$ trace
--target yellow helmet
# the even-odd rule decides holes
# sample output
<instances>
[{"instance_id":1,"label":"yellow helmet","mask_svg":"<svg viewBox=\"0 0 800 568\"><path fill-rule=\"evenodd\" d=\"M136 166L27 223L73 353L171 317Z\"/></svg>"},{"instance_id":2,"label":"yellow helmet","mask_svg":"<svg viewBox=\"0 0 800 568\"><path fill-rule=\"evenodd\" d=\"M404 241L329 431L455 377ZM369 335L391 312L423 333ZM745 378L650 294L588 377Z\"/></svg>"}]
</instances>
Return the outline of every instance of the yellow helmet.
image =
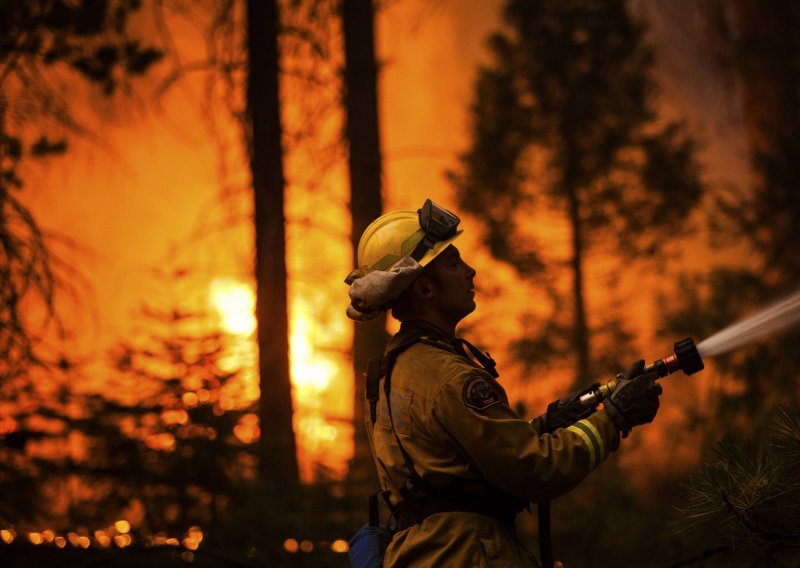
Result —
<instances>
[{"instance_id":1,"label":"yellow helmet","mask_svg":"<svg viewBox=\"0 0 800 568\"><path fill-rule=\"evenodd\" d=\"M422 209L417 212L409 211L397 211L386 214L373 221L362 234L358 248L358 269L362 276L366 275L376 270L387 270L396 262L406 256L413 255L421 266L425 266L440 254L456 239L462 234L463 230L456 230L459 219L447 210L427 200ZM448 225L437 234L437 230L443 219ZM427 232L422 228L421 221L426 224ZM421 246L424 240L428 241Z\"/></svg>"}]
</instances>

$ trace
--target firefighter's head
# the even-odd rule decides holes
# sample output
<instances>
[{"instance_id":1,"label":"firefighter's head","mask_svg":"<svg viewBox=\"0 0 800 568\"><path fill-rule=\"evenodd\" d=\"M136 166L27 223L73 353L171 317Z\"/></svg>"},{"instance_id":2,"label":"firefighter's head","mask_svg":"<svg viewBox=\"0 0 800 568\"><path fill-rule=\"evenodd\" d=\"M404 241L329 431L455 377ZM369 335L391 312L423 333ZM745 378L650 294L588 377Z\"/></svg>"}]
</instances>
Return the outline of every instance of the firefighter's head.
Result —
<instances>
[{"instance_id":1,"label":"firefighter's head","mask_svg":"<svg viewBox=\"0 0 800 568\"><path fill-rule=\"evenodd\" d=\"M364 231L358 246L358 269L349 275L347 281L351 286L351 304L347 314L354 319L371 319L358 317L391 308L394 316L401 321L420 316L420 312L433 310L450 318L460 319L475 309L473 282L475 271L461 260L459 252L452 243L464 232L458 229L459 217L428 200L418 212L398 211L381 216Z\"/></svg>"},{"instance_id":2,"label":"firefighter's head","mask_svg":"<svg viewBox=\"0 0 800 568\"><path fill-rule=\"evenodd\" d=\"M412 319L422 319L454 325L475 309L474 278L477 272L463 260L458 249L450 244L433 260L425 267L421 273L392 304L392 315L400 321Z\"/></svg>"}]
</instances>

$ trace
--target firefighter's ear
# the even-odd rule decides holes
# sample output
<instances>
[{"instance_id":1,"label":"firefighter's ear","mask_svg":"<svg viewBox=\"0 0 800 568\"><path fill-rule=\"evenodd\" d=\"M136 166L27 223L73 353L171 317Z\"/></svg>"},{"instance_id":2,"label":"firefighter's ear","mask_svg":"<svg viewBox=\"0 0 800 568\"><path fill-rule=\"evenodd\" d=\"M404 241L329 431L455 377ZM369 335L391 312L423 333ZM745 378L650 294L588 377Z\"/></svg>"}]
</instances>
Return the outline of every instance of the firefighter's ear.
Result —
<instances>
[{"instance_id":1,"label":"firefighter's ear","mask_svg":"<svg viewBox=\"0 0 800 568\"><path fill-rule=\"evenodd\" d=\"M425 299L430 299L434 294L434 290L432 285L432 281L427 276L421 276L412 283L414 294L419 297Z\"/></svg>"}]
</instances>

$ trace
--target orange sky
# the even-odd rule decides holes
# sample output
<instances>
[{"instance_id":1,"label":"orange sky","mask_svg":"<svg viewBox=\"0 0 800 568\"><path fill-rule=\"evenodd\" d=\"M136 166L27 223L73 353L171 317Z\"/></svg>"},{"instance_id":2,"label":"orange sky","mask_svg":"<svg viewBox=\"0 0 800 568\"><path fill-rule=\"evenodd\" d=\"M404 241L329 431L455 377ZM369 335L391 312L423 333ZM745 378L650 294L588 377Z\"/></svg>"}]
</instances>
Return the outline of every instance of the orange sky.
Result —
<instances>
[{"instance_id":1,"label":"orange sky","mask_svg":"<svg viewBox=\"0 0 800 568\"><path fill-rule=\"evenodd\" d=\"M251 232L245 218L250 206L246 192L222 202L220 195L219 151L205 127L201 78L192 76L163 97L160 110L139 106L123 114L106 103L77 106L79 116L108 143L108 150L86 141L75 140L67 157L26 172L26 197L42 225L79 243L81 251L62 250L62 255L76 266L88 286L81 286L80 302L62 301L76 335L70 343L98 387L103 382L106 349L142 326L132 316L145 300L165 307L178 302L207 307L210 284L217 278L249 283ZM417 209L426 196L452 207L451 189L442 175L466 144L467 114L478 61L486 60L485 38L499 23L500 0L408 0L390 3L377 19L378 50L382 64L380 102L386 209ZM352 330L344 315L347 288L340 282L350 269L347 227L345 171L341 163L320 183L326 192L313 194L291 184L287 206L290 265L293 320L293 363L298 417L304 477L309 480L315 459L339 471L349 454L351 371L341 354L347 350ZM737 108L710 67L707 55L692 46L699 32L657 3L637 1L633 7L652 21L652 38L658 50L658 71L668 112L687 115L698 132L706 136L705 158L712 181L723 182L746 177L744 140L736 120ZM486 283L518 281L510 268L493 264L477 243L478 228L466 218L460 244ZM644 356L665 356L670 344L653 346L653 299L636 297L642 282L658 290L660 276L642 276L622 290L641 306L638 321L642 349L658 349ZM558 392L558 381L519 382L519 370L508 367L504 376L511 396L546 401ZM478 332L478 341L520 332L516 323L490 323L487 303L481 304L471 320L486 323ZM508 287L491 308L513 310L527 295L525 288ZM181 267L193 270L193 284L175 286L153 272ZM186 26L174 30L183 49L201 49L200 39ZM289 181L303 179L302 158L288 164ZM248 177L241 159L237 171L229 172L236 186ZM311 212L322 221L311 229L301 222ZM220 229L221 219L237 214L240 222ZM566 239L562 229L552 229L553 246ZM665 399L679 403L681 395L666 388ZM231 124L222 127L231 142L238 140ZM704 267L715 259L705 252L698 261ZM301 432L323 432L316 443ZM234 163L240 152L230 144ZM73 88L74 100L87 99Z\"/></svg>"}]
</instances>

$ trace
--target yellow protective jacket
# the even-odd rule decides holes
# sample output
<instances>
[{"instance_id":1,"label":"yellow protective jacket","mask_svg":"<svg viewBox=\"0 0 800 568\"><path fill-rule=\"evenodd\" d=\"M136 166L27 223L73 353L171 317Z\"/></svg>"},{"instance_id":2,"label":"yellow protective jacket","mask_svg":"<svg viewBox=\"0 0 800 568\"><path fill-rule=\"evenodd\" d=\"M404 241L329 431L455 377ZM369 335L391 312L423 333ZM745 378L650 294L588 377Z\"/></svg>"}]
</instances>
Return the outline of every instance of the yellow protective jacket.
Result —
<instances>
[{"instance_id":1,"label":"yellow protective jacket","mask_svg":"<svg viewBox=\"0 0 800 568\"><path fill-rule=\"evenodd\" d=\"M487 483L498 490L534 503L555 498L570 490L600 464L619 444L619 432L603 409L567 428L547 434L540 433L540 420L528 421L518 416L510 407L504 390L492 376L437 337L435 330L428 339L414 344L398 356L391 373L391 421L388 414L384 392L381 388L375 423L367 412L367 428L381 484L389 493L393 506L402 506L406 495L416 496L421 489L409 486L410 472L392 429L392 424L417 473L430 487L443 488L456 481L462 485L479 487ZM422 522L396 533L387 550L384 566L405 567L538 566L535 558L518 540L513 527L488 516L470 512L443 512L430 515ZM387 346L387 352L401 344L409 335L420 331L419 325L403 325Z\"/></svg>"}]
</instances>

